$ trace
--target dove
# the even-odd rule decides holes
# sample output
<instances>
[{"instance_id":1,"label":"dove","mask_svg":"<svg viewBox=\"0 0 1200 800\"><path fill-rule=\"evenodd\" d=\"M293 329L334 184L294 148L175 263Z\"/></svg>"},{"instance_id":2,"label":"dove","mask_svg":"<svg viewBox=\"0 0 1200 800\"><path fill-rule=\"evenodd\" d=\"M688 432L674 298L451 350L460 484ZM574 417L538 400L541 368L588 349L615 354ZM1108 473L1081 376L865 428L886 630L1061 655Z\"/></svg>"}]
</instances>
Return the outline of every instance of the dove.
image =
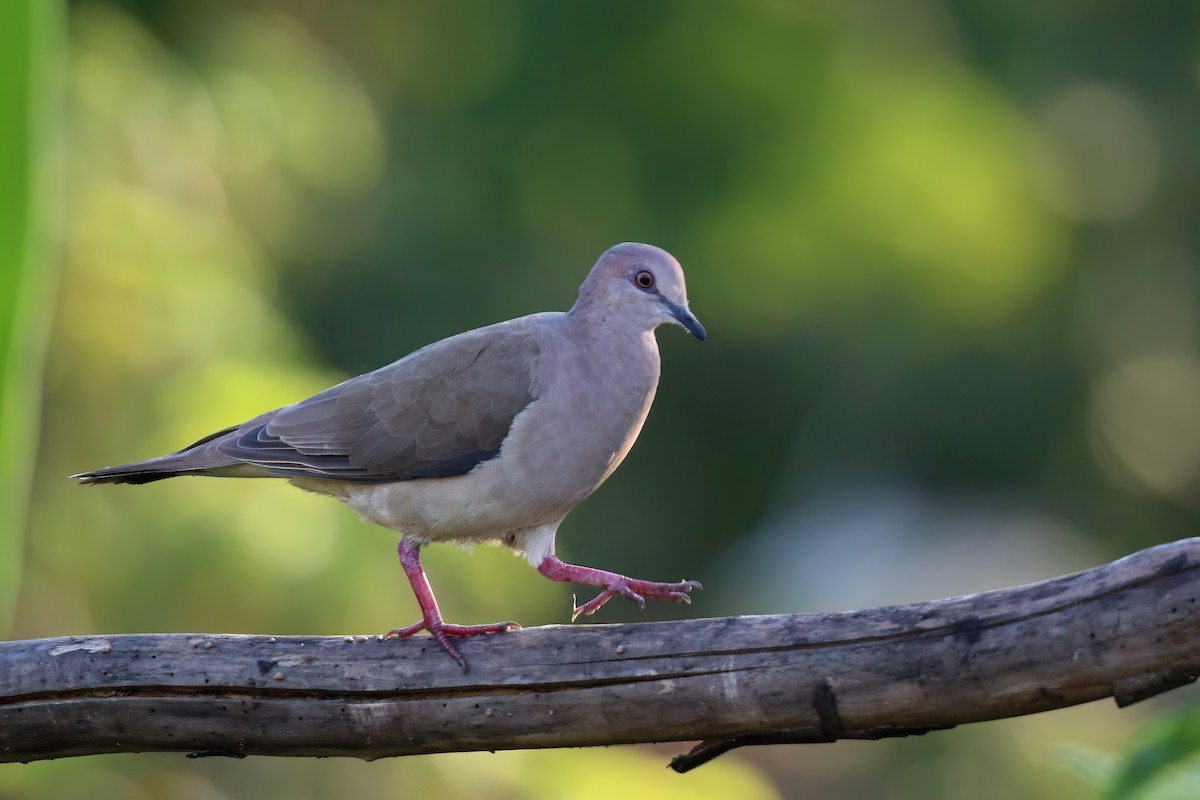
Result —
<instances>
[{"instance_id":1,"label":"dove","mask_svg":"<svg viewBox=\"0 0 1200 800\"><path fill-rule=\"evenodd\" d=\"M500 543L521 554L546 578L601 588L597 597L573 609L572 618L592 614L617 595L644 607L646 599L687 602L698 581L656 582L563 562L555 554L556 535L566 516L612 474L629 452L648 415L660 378L660 356L654 330L664 322L679 325L703 342L707 332L689 309L682 268L669 252L648 244L622 243L604 251L580 287L577 300L568 311L537 313L461 333L421 348L387 366L350 379L313 396L211 434L175 453L71 476L85 484L139 484L180 476L282 478L302 489L333 496L358 513L362 520L399 532L398 557L421 609L422 620L382 637L406 638L425 630L465 671L467 662L451 638L500 633L521 627L515 622L461 625L445 623L420 560L421 548L433 542Z\"/></svg>"}]
</instances>

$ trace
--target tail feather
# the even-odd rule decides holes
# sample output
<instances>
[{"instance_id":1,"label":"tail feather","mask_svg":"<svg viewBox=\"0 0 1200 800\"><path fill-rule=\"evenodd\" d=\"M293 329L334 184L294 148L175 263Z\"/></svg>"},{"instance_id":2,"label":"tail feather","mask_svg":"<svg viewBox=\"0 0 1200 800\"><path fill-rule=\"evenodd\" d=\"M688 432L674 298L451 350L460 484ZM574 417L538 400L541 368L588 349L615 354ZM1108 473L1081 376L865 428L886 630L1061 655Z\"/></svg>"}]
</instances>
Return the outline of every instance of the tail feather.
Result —
<instances>
[{"instance_id":1,"label":"tail feather","mask_svg":"<svg viewBox=\"0 0 1200 800\"><path fill-rule=\"evenodd\" d=\"M148 465L144 463L137 463L110 467L69 476L83 484L141 484L178 476L199 473L195 470L172 470Z\"/></svg>"},{"instance_id":2,"label":"tail feather","mask_svg":"<svg viewBox=\"0 0 1200 800\"><path fill-rule=\"evenodd\" d=\"M184 475L222 475L235 474L241 463L234 459L221 455L216 448L217 441L237 429L233 427L212 434L175 453L128 464L113 466L69 476L84 484L141 484Z\"/></svg>"}]
</instances>

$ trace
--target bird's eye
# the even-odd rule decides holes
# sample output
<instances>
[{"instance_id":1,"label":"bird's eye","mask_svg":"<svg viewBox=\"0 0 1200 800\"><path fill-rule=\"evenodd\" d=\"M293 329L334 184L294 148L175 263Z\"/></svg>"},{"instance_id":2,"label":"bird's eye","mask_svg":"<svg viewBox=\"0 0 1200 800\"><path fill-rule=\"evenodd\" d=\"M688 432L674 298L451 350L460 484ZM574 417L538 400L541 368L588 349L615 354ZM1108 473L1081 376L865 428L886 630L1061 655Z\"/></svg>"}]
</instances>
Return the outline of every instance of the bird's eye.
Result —
<instances>
[{"instance_id":1,"label":"bird's eye","mask_svg":"<svg viewBox=\"0 0 1200 800\"><path fill-rule=\"evenodd\" d=\"M655 282L653 274L647 270L640 270L634 277L634 281L637 286L643 290L647 290L653 287Z\"/></svg>"}]
</instances>

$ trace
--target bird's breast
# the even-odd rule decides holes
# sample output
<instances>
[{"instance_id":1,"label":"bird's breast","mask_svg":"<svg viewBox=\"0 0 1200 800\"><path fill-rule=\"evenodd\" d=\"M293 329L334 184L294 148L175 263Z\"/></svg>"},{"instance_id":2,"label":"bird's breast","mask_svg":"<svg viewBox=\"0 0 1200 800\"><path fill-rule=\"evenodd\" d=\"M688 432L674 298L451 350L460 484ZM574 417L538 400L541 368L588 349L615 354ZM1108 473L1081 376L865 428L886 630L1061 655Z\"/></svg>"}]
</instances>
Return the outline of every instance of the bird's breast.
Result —
<instances>
[{"instance_id":1,"label":"bird's breast","mask_svg":"<svg viewBox=\"0 0 1200 800\"><path fill-rule=\"evenodd\" d=\"M539 399L517 418L502 451L502 458L513 454L509 465L524 479L544 488L546 500L572 507L597 488L625 458L643 425L656 392L659 375L658 351L652 332L623 342L608 342L551 350L547 356L568 361L552 371L555 379L544 384Z\"/></svg>"}]
</instances>

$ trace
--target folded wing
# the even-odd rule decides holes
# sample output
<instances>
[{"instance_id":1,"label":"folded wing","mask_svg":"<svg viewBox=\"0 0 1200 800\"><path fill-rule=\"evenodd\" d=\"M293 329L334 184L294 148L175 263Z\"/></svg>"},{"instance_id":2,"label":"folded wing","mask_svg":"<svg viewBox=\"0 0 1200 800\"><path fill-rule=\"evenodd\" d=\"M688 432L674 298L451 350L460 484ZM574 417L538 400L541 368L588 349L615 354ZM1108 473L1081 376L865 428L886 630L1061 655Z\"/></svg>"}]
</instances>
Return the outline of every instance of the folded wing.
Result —
<instances>
[{"instance_id":1,"label":"folded wing","mask_svg":"<svg viewBox=\"0 0 1200 800\"><path fill-rule=\"evenodd\" d=\"M537 341L525 331L495 326L459 335L426 347L384 368L350 380L275 413L269 419L245 426L215 444L220 455L262 467L273 475L361 482L382 482L461 474L497 455L515 417L534 400L532 370L538 355Z\"/></svg>"}]
</instances>

